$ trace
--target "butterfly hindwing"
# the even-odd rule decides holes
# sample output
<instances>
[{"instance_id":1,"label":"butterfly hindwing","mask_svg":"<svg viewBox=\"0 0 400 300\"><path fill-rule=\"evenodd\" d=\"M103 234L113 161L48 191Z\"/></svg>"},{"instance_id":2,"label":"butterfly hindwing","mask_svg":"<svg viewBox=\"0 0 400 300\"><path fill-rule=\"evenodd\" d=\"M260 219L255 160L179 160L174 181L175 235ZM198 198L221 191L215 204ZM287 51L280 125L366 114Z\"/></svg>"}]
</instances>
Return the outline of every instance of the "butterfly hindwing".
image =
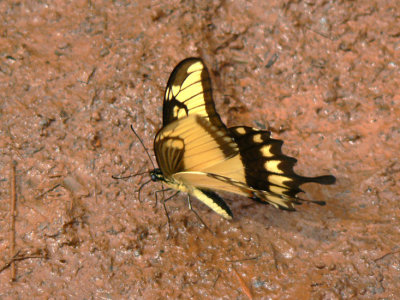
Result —
<instances>
[{"instance_id":1,"label":"butterfly hindwing","mask_svg":"<svg viewBox=\"0 0 400 300\"><path fill-rule=\"evenodd\" d=\"M299 202L295 197L297 193L302 192L299 186L304 183L309 182L313 182L323 184L332 184L336 179L332 176L306 177L296 174L293 168L297 161L295 158L283 154L281 149L283 142L280 140L270 138L270 131L259 130L244 126L237 127L229 128L229 131L238 145L241 159L244 165L246 182L251 188L262 191L261 195L267 196L267 198L276 200L276 197L280 197L286 200L285 208L292 208L291 202ZM255 200L263 200L264 196L259 199L256 196Z\"/></svg>"},{"instance_id":2,"label":"butterfly hindwing","mask_svg":"<svg viewBox=\"0 0 400 300\"><path fill-rule=\"evenodd\" d=\"M225 127L216 111L212 95L212 90L210 76L206 66L200 58L187 58L177 65L171 74L168 82L164 97L163 110L163 127L174 121L194 114L199 115L207 119L214 125L220 127Z\"/></svg>"}]
</instances>

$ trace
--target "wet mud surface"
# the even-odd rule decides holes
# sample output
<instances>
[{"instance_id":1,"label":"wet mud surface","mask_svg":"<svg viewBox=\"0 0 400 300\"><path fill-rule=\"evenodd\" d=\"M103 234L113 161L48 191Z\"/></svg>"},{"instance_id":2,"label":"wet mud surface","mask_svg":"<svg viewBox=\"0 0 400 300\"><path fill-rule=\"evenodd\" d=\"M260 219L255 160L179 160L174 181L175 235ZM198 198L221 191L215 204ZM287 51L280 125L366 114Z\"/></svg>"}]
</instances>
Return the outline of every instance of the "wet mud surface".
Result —
<instances>
[{"instance_id":1,"label":"wet mud surface","mask_svg":"<svg viewBox=\"0 0 400 300\"><path fill-rule=\"evenodd\" d=\"M400 120L400 36L399 7L397 1L256 1L210 1L187 4L175 1L141 3L84 1L4 2L0 3L1 26L0 45L0 268L0 299L59 298L213 299L395 299L400 293L400 164L399 160ZM305 199L326 200L325 207L304 203L294 212L283 211L233 195L224 194L235 216L234 221L226 221L197 201L192 201L194 207L214 233L210 233L188 208L185 195L178 195L166 203L171 221L170 238L163 208L153 193L163 187L151 182L142 189L140 202L137 191L149 178L147 174L122 180L114 180L111 175L128 175L153 169L130 125L134 127L150 150L161 123L163 91L170 73L178 62L189 56L202 56L211 71L217 108L227 126L246 125L271 130L274 138L285 140L283 152L297 158L296 173L309 176L332 174L338 178L334 186L303 185ZM16 160L16 281L11 283L10 201L11 159Z\"/></svg>"}]
</instances>

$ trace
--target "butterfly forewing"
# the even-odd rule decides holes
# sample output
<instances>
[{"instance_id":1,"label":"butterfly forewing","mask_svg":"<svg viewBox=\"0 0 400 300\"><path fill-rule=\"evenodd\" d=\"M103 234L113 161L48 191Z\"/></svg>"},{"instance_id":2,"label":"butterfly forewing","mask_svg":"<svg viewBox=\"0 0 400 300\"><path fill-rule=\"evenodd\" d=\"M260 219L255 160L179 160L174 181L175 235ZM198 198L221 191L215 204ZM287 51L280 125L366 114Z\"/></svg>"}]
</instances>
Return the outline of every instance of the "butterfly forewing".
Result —
<instances>
[{"instance_id":1,"label":"butterfly forewing","mask_svg":"<svg viewBox=\"0 0 400 300\"><path fill-rule=\"evenodd\" d=\"M199 115L207 119L214 125L218 127L225 127L215 109L215 105L212 96L211 82L208 70L201 59L197 58L188 58L176 66L168 81L165 93L163 107L163 127L174 121L194 114Z\"/></svg>"},{"instance_id":2,"label":"butterfly forewing","mask_svg":"<svg viewBox=\"0 0 400 300\"><path fill-rule=\"evenodd\" d=\"M224 128L218 128L210 123L207 119L198 115L194 115L180 119L163 128L156 136L154 148L159 165L164 175L169 176L174 173L182 171L204 171L238 154L239 150L232 137L228 135Z\"/></svg>"}]
</instances>

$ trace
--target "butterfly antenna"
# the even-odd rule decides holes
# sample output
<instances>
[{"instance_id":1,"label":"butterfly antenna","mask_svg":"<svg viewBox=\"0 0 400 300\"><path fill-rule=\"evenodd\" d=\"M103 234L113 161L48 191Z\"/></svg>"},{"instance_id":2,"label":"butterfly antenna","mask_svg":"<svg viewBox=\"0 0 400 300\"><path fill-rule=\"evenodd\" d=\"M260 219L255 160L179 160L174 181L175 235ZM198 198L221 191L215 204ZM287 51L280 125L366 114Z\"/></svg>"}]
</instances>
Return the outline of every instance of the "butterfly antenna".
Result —
<instances>
[{"instance_id":1,"label":"butterfly antenna","mask_svg":"<svg viewBox=\"0 0 400 300\"><path fill-rule=\"evenodd\" d=\"M153 169L156 169L156 167L149 153L142 140L134 129L132 125L131 124L131 129L136 136L137 137L148 156L151 163L153 167ZM156 204L158 203L157 194L156 195ZM162 186L162 190L164 190L163 184L161 184ZM165 198L165 195L163 191L163 198ZM169 217L168 218L169 220Z\"/></svg>"},{"instance_id":2,"label":"butterfly antenna","mask_svg":"<svg viewBox=\"0 0 400 300\"><path fill-rule=\"evenodd\" d=\"M134 129L132 125L131 124L131 129L138 139L143 147L149 158L154 169L156 169L156 168L150 155L142 140L139 136Z\"/></svg>"},{"instance_id":3,"label":"butterfly antenna","mask_svg":"<svg viewBox=\"0 0 400 300\"><path fill-rule=\"evenodd\" d=\"M140 142L146 153L154 169L156 169L156 168L155 164L154 164L150 154L149 153L142 140L135 130L134 129L132 125L131 124L131 129ZM162 203L167 217L168 229L168 234L167 239L171 238L170 237L171 226L170 219L165 203L165 200L162 201ZM152 180L150 180L141 185L141 186L139 189L138 197L140 202L141 202L140 197L140 192L142 188ZM165 191L162 183L163 200L165 197L165 195L164 193ZM156 206L158 202L157 193L155 193L156 201Z\"/></svg>"},{"instance_id":4,"label":"butterfly antenna","mask_svg":"<svg viewBox=\"0 0 400 300\"><path fill-rule=\"evenodd\" d=\"M148 173L148 171L144 171L146 172L141 172L131 175L124 176L120 176L112 175L112 178L115 179L125 179L133 177L140 175L142 175Z\"/></svg>"}]
</instances>

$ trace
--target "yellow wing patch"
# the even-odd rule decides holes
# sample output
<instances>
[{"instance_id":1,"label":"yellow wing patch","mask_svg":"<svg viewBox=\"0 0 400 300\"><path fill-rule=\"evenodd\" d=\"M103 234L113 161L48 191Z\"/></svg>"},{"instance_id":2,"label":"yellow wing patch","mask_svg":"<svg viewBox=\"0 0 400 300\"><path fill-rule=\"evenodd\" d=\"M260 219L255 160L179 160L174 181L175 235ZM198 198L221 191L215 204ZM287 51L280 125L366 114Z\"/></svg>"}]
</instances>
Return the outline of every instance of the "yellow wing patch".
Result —
<instances>
[{"instance_id":1,"label":"yellow wing patch","mask_svg":"<svg viewBox=\"0 0 400 300\"><path fill-rule=\"evenodd\" d=\"M262 146L264 147L260 148L260 153L261 151L262 156L269 158L269 157L273 157L273 153L271 151L271 147L273 146L269 145L266 145L268 146Z\"/></svg>"},{"instance_id":2,"label":"yellow wing patch","mask_svg":"<svg viewBox=\"0 0 400 300\"><path fill-rule=\"evenodd\" d=\"M282 170L279 168L279 164L282 162L279 160L267 160L264 164L264 166L267 171L272 173L283 174L283 170Z\"/></svg>"},{"instance_id":3,"label":"yellow wing patch","mask_svg":"<svg viewBox=\"0 0 400 300\"><path fill-rule=\"evenodd\" d=\"M256 134L255 136L254 134L253 141L253 142L258 144L263 142L262 137L262 135L260 134Z\"/></svg>"}]
</instances>

